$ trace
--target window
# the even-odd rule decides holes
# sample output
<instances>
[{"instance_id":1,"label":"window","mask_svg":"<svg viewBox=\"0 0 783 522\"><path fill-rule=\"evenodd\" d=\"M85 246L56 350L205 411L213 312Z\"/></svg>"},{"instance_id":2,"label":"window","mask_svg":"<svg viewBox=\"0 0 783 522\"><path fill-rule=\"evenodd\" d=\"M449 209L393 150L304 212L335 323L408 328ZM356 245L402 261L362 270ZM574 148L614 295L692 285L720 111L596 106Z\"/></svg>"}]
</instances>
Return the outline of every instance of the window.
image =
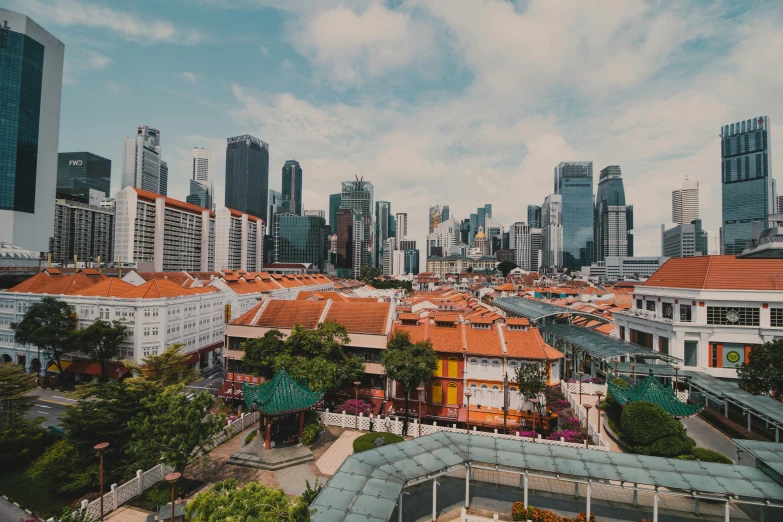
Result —
<instances>
[{"instance_id":1,"label":"window","mask_svg":"<svg viewBox=\"0 0 783 522\"><path fill-rule=\"evenodd\" d=\"M457 385L454 383L449 383L447 391L447 403L451 405L457 405Z\"/></svg>"},{"instance_id":2,"label":"window","mask_svg":"<svg viewBox=\"0 0 783 522\"><path fill-rule=\"evenodd\" d=\"M458 359L455 357L448 357L448 377L458 377Z\"/></svg>"},{"instance_id":3,"label":"window","mask_svg":"<svg viewBox=\"0 0 783 522\"><path fill-rule=\"evenodd\" d=\"M438 381L432 384L432 402L439 403L443 402L442 387L442 383Z\"/></svg>"},{"instance_id":4,"label":"window","mask_svg":"<svg viewBox=\"0 0 783 522\"><path fill-rule=\"evenodd\" d=\"M681 304L679 307L679 316L681 322L692 322L692 306L690 305Z\"/></svg>"},{"instance_id":5,"label":"window","mask_svg":"<svg viewBox=\"0 0 783 522\"><path fill-rule=\"evenodd\" d=\"M646 301L646 310L654 312L656 311L656 302L651 300L652 301Z\"/></svg>"},{"instance_id":6,"label":"window","mask_svg":"<svg viewBox=\"0 0 783 522\"><path fill-rule=\"evenodd\" d=\"M783 308L770 308L770 327L783 327Z\"/></svg>"},{"instance_id":7,"label":"window","mask_svg":"<svg viewBox=\"0 0 783 522\"><path fill-rule=\"evenodd\" d=\"M643 309L642 299L636 299L636 308L639 309Z\"/></svg>"},{"instance_id":8,"label":"window","mask_svg":"<svg viewBox=\"0 0 783 522\"><path fill-rule=\"evenodd\" d=\"M746 307L721 307L707 306L707 324L712 325L749 326L759 326L759 309Z\"/></svg>"},{"instance_id":9,"label":"window","mask_svg":"<svg viewBox=\"0 0 783 522\"><path fill-rule=\"evenodd\" d=\"M697 361L698 341L689 341L685 340L684 343L684 365L687 366L693 367L697 366Z\"/></svg>"},{"instance_id":10,"label":"window","mask_svg":"<svg viewBox=\"0 0 783 522\"><path fill-rule=\"evenodd\" d=\"M663 302L662 305L662 315L664 319L673 319L673 304L668 302Z\"/></svg>"},{"instance_id":11,"label":"window","mask_svg":"<svg viewBox=\"0 0 783 522\"><path fill-rule=\"evenodd\" d=\"M719 345L716 343L710 343L711 352L710 367L718 367L719 353Z\"/></svg>"},{"instance_id":12,"label":"window","mask_svg":"<svg viewBox=\"0 0 783 522\"><path fill-rule=\"evenodd\" d=\"M659 349L660 353L667 354L669 354L669 339L665 337L661 336L660 338L659 336Z\"/></svg>"}]
</instances>

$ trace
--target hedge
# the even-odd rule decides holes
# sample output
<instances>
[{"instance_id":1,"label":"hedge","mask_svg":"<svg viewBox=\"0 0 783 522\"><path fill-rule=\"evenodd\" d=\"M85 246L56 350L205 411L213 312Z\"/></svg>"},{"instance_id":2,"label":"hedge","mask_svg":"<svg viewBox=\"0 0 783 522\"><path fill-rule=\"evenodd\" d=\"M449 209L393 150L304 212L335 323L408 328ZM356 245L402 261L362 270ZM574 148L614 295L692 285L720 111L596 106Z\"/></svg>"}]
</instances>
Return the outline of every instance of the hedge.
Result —
<instances>
[{"instance_id":1,"label":"hedge","mask_svg":"<svg viewBox=\"0 0 783 522\"><path fill-rule=\"evenodd\" d=\"M376 448L385 445L401 442L405 439L398 435L388 432L370 432L355 439L353 443L353 448L354 454ZM376 443L377 439L382 439L384 443Z\"/></svg>"},{"instance_id":2,"label":"hedge","mask_svg":"<svg viewBox=\"0 0 783 522\"><path fill-rule=\"evenodd\" d=\"M675 457L685 454L690 454L695 445L694 441L688 437L682 424L660 407L654 404L646 402L634 402L626 405L623 409L621 416L620 428L623 434L623 441L633 453L666 457Z\"/></svg>"},{"instance_id":3,"label":"hedge","mask_svg":"<svg viewBox=\"0 0 783 522\"><path fill-rule=\"evenodd\" d=\"M682 455L677 458L683 460L699 460L703 462L733 464L731 459L720 453L709 449L696 447L697 448L693 448L692 453L688 455Z\"/></svg>"}]
</instances>

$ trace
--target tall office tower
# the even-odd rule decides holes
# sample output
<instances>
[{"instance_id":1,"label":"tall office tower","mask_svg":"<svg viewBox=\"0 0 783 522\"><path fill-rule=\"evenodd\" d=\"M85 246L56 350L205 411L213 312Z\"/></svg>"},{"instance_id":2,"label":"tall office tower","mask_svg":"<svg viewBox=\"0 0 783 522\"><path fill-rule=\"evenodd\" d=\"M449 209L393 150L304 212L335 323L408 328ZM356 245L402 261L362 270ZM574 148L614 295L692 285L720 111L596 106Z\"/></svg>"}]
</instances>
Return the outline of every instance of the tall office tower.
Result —
<instances>
[{"instance_id":1,"label":"tall office tower","mask_svg":"<svg viewBox=\"0 0 783 522\"><path fill-rule=\"evenodd\" d=\"M312 210L305 210L303 214L305 216L314 216L323 218L325 221L326 217L326 212L323 210L318 209L318 210L314 209Z\"/></svg>"},{"instance_id":2,"label":"tall office tower","mask_svg":"<svg viewBox=\"0 0 783 522\"><path fill-rule=\"evenodd\" d=\"M778 214L783 213L783 196L776 196L776 200L775 211Z\"/></svg>"},{"instance_id":3,"label":"tall office tower","mask_svg":"<svg viewBox=\"0 0 783 522\"><path fill-rule=\"evenodd\" d=\"M683 181L681 189L672 191L672 222L679 224L688 224L699 218L699 183L691 180L687 178Z\"/></svg>"},{"instance_id":4,"label":"tall office tower","mask_svg":"<svg viewBox=\"0 0 783 522\"><path fill-rule=\"evenodd\" d=\"M337 234L337 209L339 209L341 204L341 194L339 193L337 194L331 194L329 197L329 224L331 228L333 234Z\"/></svg>"},{"instance_id":5,"label":"tall office tower","mask_svg":"<svg viewBox=\"0 0 783 522\"><path fill-rule=\"evenodd\" d=\"M100 259L108 263L113 259L114 237L114 208L104 208L83 203L75 200L57 199L55 203L55 214L53 235L49 239L49 252L52 256L52 261L66 265L77 256L78 260L90 261Z\"/></svg>"},{"instance_id":6,"label":"tall office tower","mask_svg":"<svg viewBox=\"0 0 783 522\"><path fill-rule=\"evenodd\" d=\"M532 228L541 228L541 207L536 205L528 205L527 210L527 219L528 225Z\"/></svg>"},{"instance_id":7,"label":"tall office tower","mask_svg":"<svg viewBox=\"0 0 783 522\"><path fill-rule=\"evenodd\" d=\"M302 169L297 160L287 160L282 169L282 186L283 208L286 213L297 215L302 215Z\"/></svg>"},{"instance_id":8,"label":"tall office tower","mask_svg":"<svg viewBox=\"0 0 783 522\"><path fill-rule=\"evenodd\" d=\"M148 126L139 126L135 137L126 137L124 141L121 189L129 186L163 195L161 191L161 162L160 131Z\"/></svg>"},{"instance_id":9,"label":"tall office tower","mask_svg":"<svg viewBox=\"0 0 783 522\"><path fill-rule=\"evenodd\" d=\"M562 222L562 196L558 194L553 194L546 197L542 209L542 256L541 263L544 273L556 273L559 269L563 267L563 240L564 236Z\"/></svg>"},{"instance_id":10,"label":"tall office tower","mask_svg":"<svg viewBox=\"0 0 783 522\"><path fill-rule=\"evenodd\" d=\"M483 227L480 226L476 234L473 239L472 248L476 249L480 252L482 256L490 256L490 251L489 240L483 230Z\"/></svg>"},{"instance_id":11,"label":"tall office tower","mask_svg":"<svg viewBox=\"0 0 783 522\"><path fill-rule=\"evenodd\" d=\"M691 223L683 224L672 224L668 226L665 224L661 226L661 255L667 257L691 257L708 255L708 233L702 229L702 221L698 219Z\"/></svg>"},{"instance_id":12,"label":"tall office tower","mask_svg":"<svg viewBox=\"0 0 783 522\"><path fill-rule=\"evenodd\" d=\"M468 240L466 244L470 245L472 242L475 235L478 230L479 223L478 218L478 213L473 213L469 215L469 229Z\"/></svg>"},{"instance_id":13,"label":"tall office tower","mask_svg":"<svg viewBox=\"0 0 783 522\"><path fill-rule=\"evenodd\" d=\"M391 275L402 275L406 274L405 263L405 252L401 250L396 250L392 252L391 259Z\"/></svg>"},{"instance_id":14,"label":"tall office tower","mask_svg":"<svg viewBox=\"0 0 783 522\"><path fill-rule=\"evenodd\" d=\"M382 271L383 275L392 275L392 259L393 253L396 249L396 239L393 237L389 237L385 242L383 248L383 252Z\"/></svg>"},{"instance_id":15,"label":"tall office tower","mask_svg":"<svg viewBox=\"0 0 783 522\"><path fill-rule=\"evenodd\" d=\"M416 240L408 238L406 239L397 239L397 249L407 251L410 250L416 250Z\"/></svg>"},{"instance_id":16,"label":"tall office tower","mask_svg":"<svg viewBox=\"0 0 783 522\"><path fill-rule=\"evenodd\" d=\"M435 236L436 240L436 244L433 246L441 247L443 255L445 255L449 248L450 248L458 243L458 232L459 234L458 223L454 220L450 219L442 222L436 226L434 233L429 236ZM428 256L431 255L431 249L428 248Z\"/></svg>"},{"instance_id":17,"label":"tall office tower","mask_svg":"<svg viewBox=\"0 0 783 522\"><path fill-rule=\"evenodd\" d=\"M593 172L592 162L563 162L554 168L554 176L555 194L562 196L563 257L563 266L571 270L580 270L582 266L591 266L594 256L594 245Z\"/></svg>"},{"instance_id":18,"label":"tall office tower","mask_svg":"<svg viewBox=\"0 0 783 522\"><path fill-rule=\"evenodd\" d=\"M502 248L502 243L505 226L487 216L485 219L484 233L486 234L489 241L490 249L490 255L492 255L495 250Z\"/></svg>"},{"instance_id":19,"label":"tall office tower","mask_svg":"<svg viewBox=\"0 0 783 522\"><path fill-rule=\"evenodd\" d=\"M279 213L284 213L284 210L282 206L282 192L270 189L268 190L267 209L268 225L266 234L271 235L273 231L274 216Z\"/></svg>"},{"instance_id":20,"label":"tall office tower","mask_svg":"<svg viewBox=\"0 0 783 522\"><path fill-rule=\"evenodd\" d=\"M207 186L193 179L189 180L189 194L186 198L187 203L211 210L213 209L213 201Z\"/></svg>"},{"instance_id":21,"label":"tall office tower","mask_svg":"<svg viewBox=\"0 0 783 522\"><path fill-rule=\"evenodd\" d=\"M405 251L405 273L410 274L417 275L419 272L419 265L420 261L419 250L415 249L409 249Z\"/></svg>"},{"instance_id":22,"label":"tall office tower","mask_svg":"<svg viewBox=\"0 0 783 522\"><path fill-rule=\"evenodd\" d=\"M605 261L607 257L626 257L633 256L632 214L633 206L626 206L624 187L620 166L608 166L600 171L599 182L596 197L594 219L594 241L597 261Z\"/></svg>"},{"instance_id":23,"label":"tall office tower","mask_svg":"<svg viewBox=\"0 0 783 522\"><path fill-rule=\"evenodd\" d=\"M261 218L267 224L268 183L269 163L269 144L249 135L243 135L227 139L225 178L225 206L244 213Z\"/></svg>"},{"instance_id":24,"label":"tall office tower","mask_svg":"<svg viewBox=\"0 0 783 522\"><path fill-rule=\"evenodd\" d=\"M492 218L492 204L485 204L484 207L485 218Z\"/></svg>"},{"instance_id":25,"label":"tall office tower","mask_svg":"<svg viewBox=\"0 0 783 522\"><path fill-rule=\"evenodd\" d=\"M377 267L382 267L383 263L383 251L386 240L390 237L390 233L392 228L391 223L393 221L391 211L391 203L386 201L376 201L375 206L375 221L376 253L377 257L376 264Z\"/></svg>"},{"instance_id":26,"label":"tall office tower","mask_svg":"<svg viewBox=\"0 0 783 522\"><path fill-rule=\"evenodd\" d=\"M441 221L445 221L449 220L451 216L450 213L450 209L449 205L442 205L441 212Z\"/></svg>"},{"instance_id":27,"label":"tall office tower","mask_svg":"<svg viewBox=\"0 0 783 522\"><path fill-rule=\"evenodd\" d=\"M459 228L460 232L459 237L459 242L465 244L465 245L469 244L470 228L470 219L464 219L460 222L460 226Z\"/></svg>"},{"instance_id":28,"label":"tall office tower","mask_svg":"<svg viewBox=\"0 0 783 522\"><path fill-rule=\"evenodd\" d=\"M212 150L198 147L194 147L192 150L192 174L191 179L195 180L201 183L209 185L213 182L213 164L212 166L213 157Z\"/></svg>"},{"instance_id":29,"label":"tall office tower","mask_svg":"<svg viewBox=\"0 0 783 522\"><path fill-rule=\"evenodd\" d=\"M543 233L541 228L536 228L530 227L530 270L537 272L539 271L541 264L543 245Z\"/></svg>"},{"instance_id":30,"label":"tall office tower","mask_svg":"<svg viewBox=\"0 0 783 522\"><path fill-rule=\"evenodd\" d=\"M338 208L336 211L337 236L336 243L336 260L335 265L338 271L338 276L343 277L350 277L353 272L354 227L357 222L355 210L346 208Z\"/></svg>"},{"instance_id":31,"label":"tall office tower","mask_svg":"<svg viewBox=\"0 0 783 522\"><path fill-rule=\"evenodd\" d=\"M166 161L160 160L160 186L159 193L164 196L167 196L168 178L168 166Z\"/></svg>"},{"instance_id":32,"label":"tall office tower","mask_svg":"<svg viewBox=\"0 0 783 522\"><path fill-rule=\"evenodd\" d=\"M342 182L341 201L341 208L354 209L362 223L362 234L354 233L354 239L361 237L362 243L354 249L354 259L360 259L361 263L359 267L375 263L374 251L375 249L373 215L374 189L371 182L362 180ZM358 268L353 271L358 275Z\"/></svg>"},{"instance_id":33,"label":"tall office tower","mask_svg":"<svg viewBox=\"0 0 783 522\"><path fill-rule=\"evenodd\" d=\"M111 160L102 157L89 152L65 152L58 155L57 170L57 197L83 203L89 203L90 190L102 192L107 197L110 192Z\"/></svg>"},{"instance_id":34,"label":"tall office tower","mask_svg":"<svg viewBox=\"0 0 783 522\"><path fill-rule=\"evenodd\" d=\"M274 226L274 263L313 263L321 272L326 268L328 244L329 239L327 233L325 218L318 216L301 216L285 213L275 215Z\"/></svg>"},{"instance_id":35,"label":"tall office tower","mask_svg":"<svg viewBox=\"0 0 783 522\"><path fill-rule=\"evenodd\" d=\"M486 217L486 210L484 207L480 207L478 208L477 209L477 225L476 232L477 232L479 228L484 229L487 215Z\"/></svg>"},{"instance_id":36,"label":"tall office tower","mask_svg":"<svg viewBox=\"0 0 783 522\"><path fill-rule=\"evenodd\" d=\"M531 271L531 238L529 225L523 222L515 222L511 227L509 231L510 247L514 252L515 264L519 267L526 271Z\"/></svg>"},{"instance_id":37,"label":"tall office tower","mask_svg":"<svg viewBox=\"0 0 783 522\"><path fill-rule=\"evenodd\" d=\"M429 233L433 233L438 224L440 224L442 220L442 209L441 205L437 204L429 207Z\"/></svg>"},{"instance_id":38,"label":"tall office tower","mask_svg":"<svg viewBox=\"0 0 783 522\"><path fill-rule=\"evenodd\" d=\"M407 237L408 233L407 224L407 213L397 213L395 217L396 225L396 236L398 241L403 239Z\"/></svg>"},{"instance_id":39,"label":"tall office tower","mask_svg":"<svg viewBox=\"0 0 783 522\"><path fill-rule=\"evenodd\" d=\"M729 255L740 254L752 240L753 221L768 222L768 216L774 207L769 147L770 147L770 121L767 115L724 126L721 130L722 174L722 225L723 253Z\"/></svg>"},{"instance_id":40,"label":"tall office tower","mask_svg":"<svg viewBox=\"0 0 783 522\"><path fill-rule=\"evenodd\" d=\"M38 252L46 252L54 221L54 204L57 182L58 145L63 66L64 44L58 40L28 17L0 8L0 118L0 224L0 241L7 242Z\"/></svg>"}]
</instances>

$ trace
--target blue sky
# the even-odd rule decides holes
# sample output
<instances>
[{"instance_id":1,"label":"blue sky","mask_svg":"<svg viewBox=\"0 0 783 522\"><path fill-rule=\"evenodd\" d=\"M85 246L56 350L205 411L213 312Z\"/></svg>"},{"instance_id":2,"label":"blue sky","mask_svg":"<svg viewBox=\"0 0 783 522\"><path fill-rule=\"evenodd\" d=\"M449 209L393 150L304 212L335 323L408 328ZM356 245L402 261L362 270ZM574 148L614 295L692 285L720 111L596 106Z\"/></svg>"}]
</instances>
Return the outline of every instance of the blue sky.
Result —
<instances>
[{"instance_id":1,"label":"blue sky","mask_svg":"<svg viewBox=\"0 0 783 522\"><path fill-rule=\"evenodd\" d=\"M552 190L553 167L561 161L593 160L596 180L601 167L621 165L628 203L635 206L636 255L659 255L661 222L670 221L671 193L686 175L700 182L702 215L713 246L720 220L720 125L762 115L771 117L772 150L782 150L779 123L783 117L783 2L711 2L534 0L517 2L456 0L339 1L193 0L106 2L73 0L6 0L9 8L32 17L67 45L59 150L88 150L113 160L113 188L119 188L122 138L133 134L137 125L146 124L161 129L163 154L169 165L169 196L185 199L192 146L214 149L217 201L223 200L225 138L249 132L270 144L270 188L280 188L280 171L286 159L296 158L304 169L304 208L328 209L328 194L339 190L339 181L359 174L374 183L376 199L392 201L392 212L408 212L411 235L424 242L428 204L448 204L459 219L486 203L493 203L495 219L507 225L526 218L527 204L540 204Z\"/></svg>"}]
</instances>

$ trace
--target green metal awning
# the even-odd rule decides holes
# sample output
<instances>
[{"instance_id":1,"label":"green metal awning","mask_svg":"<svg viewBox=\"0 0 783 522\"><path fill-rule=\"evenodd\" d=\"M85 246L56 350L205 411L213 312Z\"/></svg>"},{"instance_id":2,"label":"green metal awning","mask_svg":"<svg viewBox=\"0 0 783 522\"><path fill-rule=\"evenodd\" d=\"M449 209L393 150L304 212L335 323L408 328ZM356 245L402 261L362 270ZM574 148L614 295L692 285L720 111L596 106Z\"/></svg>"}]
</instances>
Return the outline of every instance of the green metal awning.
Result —
<instances>
[{"instance_id":1,"label":"green metal awning","mask_svg":"<svg viewBox=\"0 0 783 522\"><path fill-rule=\"evenodd\" d=\"M277 415L302 411L310 409L316 405L323 397L323 392L313 392L305 385L296 382L283 368L269 381L258 386L245 383L241 384L245 402L248 408L255 408L264 415Z\"/></svg>"},{"instance_id":2,"label":"green metal awning","mask_svg":"<svg viewBox=\"0 0 783 522\"><path fill-rule=\"evenodd\" d=\"M617 402L624 405L630 402L648 402L659 406L674 417L686 417L694 415L703 409L703 404L688 404L679 400L671 389L664 386L655 378L652 369L649 369L649 377L638 379L636 384L625 387L617 385L614 381L608 381L608 389Z\"/></svg>"},{"instance_id":3,"label":"green metal awning","mask_svg":"<svg viewBox=\"0 0 783 522\"><path fill-rule=\"evenodd\" d=\"M593 356L603 360L612 359L623 356L637 357L645 359L661 359L680 362L678 358L614 337L587 328L566 324L552 324L541 328L542 334L549 334L566 342L577 346Z\"/></svg>"},{"instance_id":4,"label":"green metal awning","mask_svg":"<svg viewBox=\"0 0 783 522\"><path fill-rule=\"evenodd\" d=\"M603 316L572 309L556 305L543 301L525 298L518 296L510 296L493 300L492 305L515 317L525 317L535 322L547 317L562 315L568 315L592 318L603 323L609 323L612 321Z\"/></svg>"},{"instance_id":5,"label":"green metal awning","mask_svg":"<svg viewBox=\"0 0 783 522\"><path fill-rule=\"evenodd\" d=\"M739 451L745 452L756 458L756 463L757 467L773 478L779 484L783 485L783 443L775 443L771 442L742 439L732 439Z\"/></svg>"}]
</instances>

